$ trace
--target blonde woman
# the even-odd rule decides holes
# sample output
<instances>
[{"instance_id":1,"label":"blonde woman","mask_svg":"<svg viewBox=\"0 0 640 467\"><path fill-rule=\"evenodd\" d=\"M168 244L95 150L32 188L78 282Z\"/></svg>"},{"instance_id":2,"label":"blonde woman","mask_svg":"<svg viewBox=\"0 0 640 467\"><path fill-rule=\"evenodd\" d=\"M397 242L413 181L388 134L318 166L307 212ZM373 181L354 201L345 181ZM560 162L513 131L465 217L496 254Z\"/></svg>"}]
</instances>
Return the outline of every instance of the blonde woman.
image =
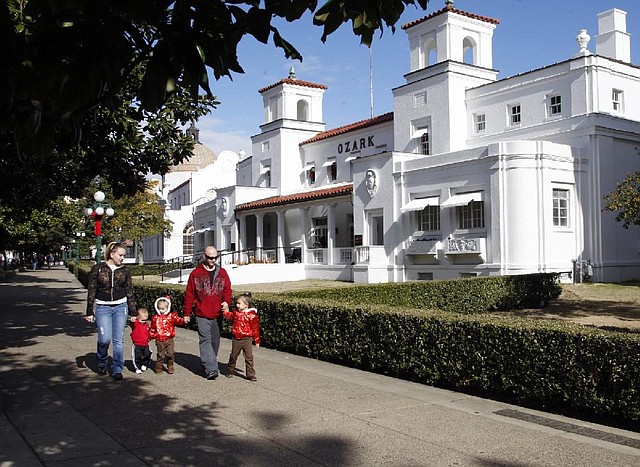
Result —
<instances>
[{"instance_id":1,"label":"blonde woman","mask_svg":"<svg viewBox=\"0 0 640 467\"><path fill-rule=\"evenodd\" d=\"M126 249L122 244L113 242L108 245L105 251L105 261L93 266L89 274L88 285L87 304L85 320L91 323L96 323L98 334L97 351L98 371L100 375L107 375L108 351L110 345L113 341L113 352L111 370L111 376L115 382L123 379L124 361L124 333L127 321L135 319L137 311L134 298L131 274L123 262L126 255Z\"/></svg>"}]
</instances>

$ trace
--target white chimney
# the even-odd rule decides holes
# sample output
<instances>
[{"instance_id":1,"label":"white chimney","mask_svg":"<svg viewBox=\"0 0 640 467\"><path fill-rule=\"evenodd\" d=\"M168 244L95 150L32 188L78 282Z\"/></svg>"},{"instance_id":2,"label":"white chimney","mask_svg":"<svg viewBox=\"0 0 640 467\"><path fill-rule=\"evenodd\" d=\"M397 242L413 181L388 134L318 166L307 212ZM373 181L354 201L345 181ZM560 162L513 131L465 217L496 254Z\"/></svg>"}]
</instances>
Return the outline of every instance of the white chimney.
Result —
<instances>
[{"instance_id":1,"label":"white chimney","mask_svg":"<svg viewBox=\"0 0 640 467\"><path fill-rule=\"evenodd\" d=\"M630 63L631 59L630 42L630 35L626 30L626 18L627 12L614 8L598 14L598 34L595 38L596 42L596 54Z\"/></svg>"}]
</instances>

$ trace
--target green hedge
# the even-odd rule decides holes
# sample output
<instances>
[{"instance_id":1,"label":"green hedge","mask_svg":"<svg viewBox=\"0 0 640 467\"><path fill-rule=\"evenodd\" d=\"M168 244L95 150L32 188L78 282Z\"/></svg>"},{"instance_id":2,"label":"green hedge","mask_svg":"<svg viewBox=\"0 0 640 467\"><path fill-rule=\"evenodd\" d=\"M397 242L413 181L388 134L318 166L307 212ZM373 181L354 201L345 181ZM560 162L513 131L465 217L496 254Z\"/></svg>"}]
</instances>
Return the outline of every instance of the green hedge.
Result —
<instances>
[{"instance_id":1,"label":"green hedge","mask_svg":"<svg viewBox=\"0 0 640 467\"><path fill-rule=\"evenodd\" d=\"M607 417L623 421L640 421L640 335L616 333L557 322L500 318L478 315L461 315L438 311L413 310L395 311L382 306L347 307L312 299L284 300L275 296L256 299L261 319L262 338L265 346L293 353L428 384L489 394L544 409L574 414L578 412Z\"/></svg>"},{"instance_id":2,"label":"green hedge","mask_svg":"<svg viewBox=\"0 0 640 467\"><path fill-rule=\"evenodd\" d=\"M410 308L433 309L469 314L500 310L509 310L523 308L538 308L559 297L561 290L557 274L531 274L529 275L482 277L478 278L364 285L352 287L290 292L281 295L293 298L316 298L330 300L340 303L355 304L383 304L393 308Z\"/></svg>"},{"instance_id":3,"label":"green hedge","mask_svg":"<svg viewBox=\"0 0 640 467\"><path fill-rule=\"evenodd\" d=\"M260 314L262 341L266 347L419 382L468 392L485 394L542 409L570 414L605 417L616 421L637 423L640 419L640 335L605 331L558 322L504 318L472 313L489 309L536 305L559 295L557 281L549 275L507 277L422 283L386 284L280 294L254 294L254 302ZM184 286L134 281L137 303L150 309L158 296L170 294L175 311L182 311ZM433 303L443 304L443 308L465 313L455 313L439 310L417 309ZM224 335L229 335L229 326L225 319ZM442 294L454 303L445 303Z\"/></svg>"}]
</instances>

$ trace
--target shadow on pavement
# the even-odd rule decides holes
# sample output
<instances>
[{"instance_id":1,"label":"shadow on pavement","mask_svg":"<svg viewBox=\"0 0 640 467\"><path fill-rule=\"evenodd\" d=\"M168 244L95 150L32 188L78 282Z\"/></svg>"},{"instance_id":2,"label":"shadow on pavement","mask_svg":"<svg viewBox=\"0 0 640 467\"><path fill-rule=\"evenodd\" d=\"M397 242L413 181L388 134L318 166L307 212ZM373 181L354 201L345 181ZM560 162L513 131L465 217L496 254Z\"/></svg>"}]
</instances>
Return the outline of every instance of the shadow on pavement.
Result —
<instances>
[{"instance_id":1,"label":"shadow on pavement","mask_svg":"<svg viewBox=\"0 0 640 467\"><path fill-rule=\"evenodd\" d=\"M85 458L89 466L91 457L102 458L108 457L119 451L131 453L149 465L304 465L320 453L331 452L332 464L339 465L349 461L346 457L350 450L350 443L335 436L292 436L288 434L277 435L277 442L253 434L248 436L244 427L224 419L220 414L223 405L202 398L201 404L193 406L176 397L159 393L157 387L138 378L127 378L119 384L93 373L81 375L77 363L43 357L35 364L26 368L10 357L5 363L12 369L0 375L3 381L3 409L8 418L25 436L25 440L45 463L67 460L70 453ZM291 419L289 414L266 411L254 411L244 415L263 431L274 433L290 427ZM184 381L185 390L189 390L189 383Z\"/></svg>"},{"instance_id":2,"label":"shadow on pavement","mask_svg":"<svg viewBox=\"0 0 640 467\"><path fill-rule=\"evenodd\" d=\"M166 466L181 465L306 465L316 462L318 454L335 465L345 464L353 445L339 436L298 434L288 413L250 408L242 409L243 404L227 405L226 395L220 396L221 386L212 386L203 378L199 356L183 353L177 353L178 364L188 369L172 390L154 379L127 377L119 383L97 374L95 354L90 350L95 346L94 327L82 320L84 292L74 282L65 287L62 281L48 281L41 278L20 276L18 280L0 286L1 315L4 326L0 338L0 383L1 391L0 405L11 426L18 430L29 449L45 464L56 462L78 462L82 465L108 465L141 463Z\"/></svg>"}]
</instances>

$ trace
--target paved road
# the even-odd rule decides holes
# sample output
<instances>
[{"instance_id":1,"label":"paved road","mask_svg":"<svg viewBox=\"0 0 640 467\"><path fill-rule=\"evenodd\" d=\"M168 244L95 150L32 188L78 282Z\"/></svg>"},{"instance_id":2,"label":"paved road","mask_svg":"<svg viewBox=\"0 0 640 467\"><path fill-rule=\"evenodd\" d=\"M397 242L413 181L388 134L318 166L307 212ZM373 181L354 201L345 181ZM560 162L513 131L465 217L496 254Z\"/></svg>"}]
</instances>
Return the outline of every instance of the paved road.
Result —
<instances>
[{"instance_id":1,"label":"paved road","mask_svg":"<svg viewBox=\"0 0 640 467\"><path fill-rule=\"evenodd\" d=\"M0 333L0 380L2 413L0 417L0 466L134 466L141 465L360 466L382 465L397 466L640 466L640 433L625 431L372 374L262 348L256 351L257 384L238 377L208 381L201 376L196 334L179 328L176 340L177 366L175 375L125 372L125 380L118 383L96 373L94 328L83 321L85 292L75 278L60 266L50 270L28 271L0 284L0 298L3 327ZM223 340L220 359L225 362L230 349L229 341Z\"/></svg>"}]
</instances>

